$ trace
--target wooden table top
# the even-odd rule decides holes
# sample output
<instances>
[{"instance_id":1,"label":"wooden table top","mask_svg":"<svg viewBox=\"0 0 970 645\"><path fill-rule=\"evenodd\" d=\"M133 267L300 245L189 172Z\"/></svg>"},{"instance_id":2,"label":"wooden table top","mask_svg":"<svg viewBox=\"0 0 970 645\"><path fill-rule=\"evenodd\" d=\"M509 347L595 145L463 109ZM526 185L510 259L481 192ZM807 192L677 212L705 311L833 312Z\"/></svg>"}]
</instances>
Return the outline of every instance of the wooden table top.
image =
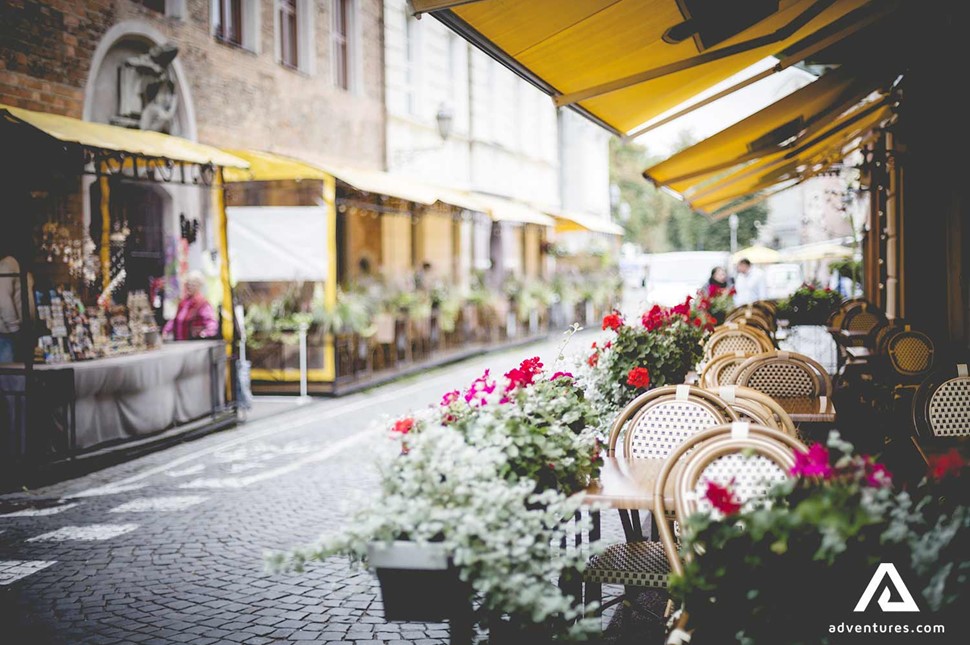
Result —
<instances>
[{"instance_id":1,"label":"wooden table top","mask_svg":"<svg viewBox=\"0 0 970 645\"><path fill-rule=\"evenodd\" d=\"M825 397L824 405L821 398L813 397L773 397L788 414L794 423L834 423L836 419L836 411L830 397Z\"/></svg>"},{"instance_id":2,"label":"wooden table top","mask_svg":"<svg viewBox=\"0 0 970 645\"><path fill-rule=\"evenodd\" d=\"M656 459L637 459L621 457L605 457L599 479L591 484L583 493L583 503L588 505L599 504L621 510L654 509L654 489L656 481L664 464L664 460ZM665 503L669 509L673 509L673 486L677 472L676 467L668 479L668 485L665 491Z\"/></svg>"},{"instance_id":3,"label":"wooden table top","mask_svg":"<svg viewBox=\"0 0 970 645\"><path fill-rule=\"evenodd\" d=\"M920 455L927 464L929 464L930 459L946 454L952 449L956 449L965 459L970 459L970 436L952 437L924 437L912 436L911 438Z\"/></svg>"}]
</instances>

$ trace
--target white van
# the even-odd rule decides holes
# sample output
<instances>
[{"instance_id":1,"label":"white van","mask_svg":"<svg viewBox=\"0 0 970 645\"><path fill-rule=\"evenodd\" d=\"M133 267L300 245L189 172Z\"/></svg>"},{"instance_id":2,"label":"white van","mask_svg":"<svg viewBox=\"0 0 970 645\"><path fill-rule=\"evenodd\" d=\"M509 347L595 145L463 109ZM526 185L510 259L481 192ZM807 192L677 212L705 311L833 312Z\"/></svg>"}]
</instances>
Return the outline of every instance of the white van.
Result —
<instances>
[{"instance_id":1,"label":"white van","mask_svg":"<svg viewBox=\"0 0 970 645\"><path fill-rule=\"evenodd\" d=\"M728 270L729 253L714 251L693 251L650 254L647 259L646 303L670 306L683 302L687 295L695 295L700 288L706 285L714 267L721 266Z\"/></svg>"}]
</instances>

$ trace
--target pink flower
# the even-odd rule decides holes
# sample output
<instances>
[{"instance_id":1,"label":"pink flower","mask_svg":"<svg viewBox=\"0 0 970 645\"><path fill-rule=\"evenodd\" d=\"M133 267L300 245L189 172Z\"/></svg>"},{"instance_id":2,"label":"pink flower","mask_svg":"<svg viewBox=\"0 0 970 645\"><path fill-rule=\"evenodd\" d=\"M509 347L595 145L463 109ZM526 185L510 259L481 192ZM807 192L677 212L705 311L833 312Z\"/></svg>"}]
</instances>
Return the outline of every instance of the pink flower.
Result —
<instances>
[{"instance_id":1,"label":"pink flower","mask_svg":"<svg viewBox=\"0 0 970 645\"><path fill-rule=\"evenodd\" d=\"M490 370L486 369L483 375L474 380L464 395L464 400L471 405L477 398L479 405L485 405L487 401L485 395L493 393L496 387L495 380L489 382ZM479 399L479 395L482 395Z\"/></svg>"},{"instance_id":2,"label":"pink flower","mask_svg":"<svg viewBox=\"0 0 970 645\"><path fill-rule=\"evenodd\" d=\"M887 487L892 485L892 473L882 464L877 463L867 454L864 458L864 464L865 468L864 473L866 484L871 487Z\"/></svg>"},{"instance_id":3,"label":"pink flower","mask_svg":"<svg viewBox=\"0 0 970 645\"><path fill-rule=\"evenodd\" d=\"M819 443L815 443L804 453L795 451L795 465L791 470L791 475L805 477L819 477L823 479L827 479L831 478L833 474L833 470L829 462L829 453L827 448L823 445Z\"/></svg>"},{"instance_id":4,"label":"pink flower","mask_svg":"<svg viewBox=\"0 0 970 645\"><path fill-rule=\"evenodd\" d=\"M615 311L603 317L602 326L602 330L610 329L615 331L623 325L622 317Z\"/></svg>"},{"instance_id":5,"label":"pink flower","mask_svg":"<svg viewBox=\"0 0 970 645\"><path fill-rule=\"evenodd\" d=\"M395 421L393 428L393 432L403 435L407 435L413 428L415 422L413 418L407 417Z\"/></svg>"},{"instance_id":6,"label":"pink flower","mask_svg":"<svg viewBox=\"0 0 970 645\"><path fill-rule=\"evenodd\" d=\"M708 480L705 497L711 504L716 509L726 515L733 515L740 511L742 505L737 499L729 484L728 486L721 486L714 482Z\"/></svg>"},{"instance_id":7,"label":"pink flower","mask_svg":"<svg viewBox=\"0 0 970 645\"><path fill-rule=\"evenodd\" d=\"M460 395L459 390L454 390L443 395L440 405L443 407L447 407L459 399Z\"/></svg>"},{"instance_id":8,"label":"pink flower","mask_svg":"<svg viewBox=\"0 0 970 645\"><path fill-rule=\"evenodd\" d=\"M560 378L574 379L574 375L570 372L558 371L551 376L550 381L555 381Z\"/></svg>"},{"instance_id":9,"label":"pink flower","mask_svg":"<svg viewBox=\"0 0 970 645\"><path fill-rule=\"evenodd\" d=\"M948 452L942 455L937 456L930 458L930 476L934 479L941 480L949 476L958 477L967 463L956 448L951 448Z\"/></svg>"},{"instance_id":10,"label":"pink flower","mask_svg":"<svg viewBox=\"0 0 970 645\"><path fill-rule=\"evenodd\" d=\"M629 371L626 383L636 388L647 388L650 384L650 374L648 369L644 367L635 367Z\"/></svg>"}]
</instances>

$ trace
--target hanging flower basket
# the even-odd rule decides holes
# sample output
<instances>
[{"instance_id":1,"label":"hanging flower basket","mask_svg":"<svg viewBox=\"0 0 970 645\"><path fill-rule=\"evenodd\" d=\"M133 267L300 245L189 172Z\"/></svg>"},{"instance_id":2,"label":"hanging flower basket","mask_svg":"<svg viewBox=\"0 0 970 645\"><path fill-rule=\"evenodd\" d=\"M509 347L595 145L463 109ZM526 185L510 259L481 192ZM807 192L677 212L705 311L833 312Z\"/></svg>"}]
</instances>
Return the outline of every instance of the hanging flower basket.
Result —
<instances>
[{"instance_id":1,"label":"hanging flower basket","mask_svg":"<svg viewBox=\"0 0 970 645\"><path fill-rule=\"evenodd\" d=\"M375 569L381 588L385 617L389 621L438 622L468 611L472 590L469 584L460 580L458 573L442 544L422 544L406 541L396 541L391 543L371 543L368 549L368 560L371 567Z\"/></svg>"}]
</instances>

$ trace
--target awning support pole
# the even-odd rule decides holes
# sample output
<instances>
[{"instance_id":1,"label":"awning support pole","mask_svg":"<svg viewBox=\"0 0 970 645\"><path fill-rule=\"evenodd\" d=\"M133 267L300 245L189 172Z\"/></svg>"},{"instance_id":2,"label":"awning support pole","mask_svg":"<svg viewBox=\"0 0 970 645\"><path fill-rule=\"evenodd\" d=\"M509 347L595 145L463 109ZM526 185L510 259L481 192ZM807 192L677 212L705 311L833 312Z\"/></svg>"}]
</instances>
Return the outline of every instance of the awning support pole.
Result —
<instances>
[{"instance_id":1,"label":"awning support pole","mask_svg":"<svg viewBox=\"0 0 970 645\"><path fill-rule=\"evenodd\" d=\"M110 207L110 180L103 164L99 169L100 208L101 222L101 239L100 258L102 278L102 289L106 291L111 281L111 260L110 237L111 230Z\"/></svg>"}]
</instances>

